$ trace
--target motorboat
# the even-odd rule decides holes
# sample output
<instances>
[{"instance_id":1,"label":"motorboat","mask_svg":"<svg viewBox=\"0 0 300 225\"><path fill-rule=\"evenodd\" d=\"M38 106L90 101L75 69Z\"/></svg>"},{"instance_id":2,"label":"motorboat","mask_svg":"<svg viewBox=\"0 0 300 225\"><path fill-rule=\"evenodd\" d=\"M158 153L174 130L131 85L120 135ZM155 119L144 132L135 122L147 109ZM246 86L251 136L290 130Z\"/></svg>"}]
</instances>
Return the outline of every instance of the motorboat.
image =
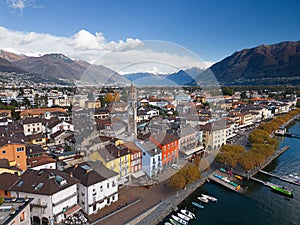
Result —
<instances>
[{"instance_id":1,"label":"motorboat","mask_svg":"<svg viewBox=\"0 0 300 225\"><path fill-rule=\"evenodd\" d=\"M191 218L187 216L182 214L183 213L178 212L177 214L178 216L186 221L189 221Z\"/></svg>"},{"instance_id":2,"label":"motorboat","mask_svg":"<svg viewBox=\"0 0 300 225\"><path fill-rule=\"evenodd\" d=\"M208 198L207 198L203 196L197 198L202 202L207 203L209 202Z\"/></svg>"},{"instance_id":3,"label":"motorboat","mask_svg":"<svg viewBox=\"0 0 300 225\"><path fill-rule=\"evenodd\" d=\"M202 194L202 196L206 198L211 201L216 202L218 199L209 195Z\"/></svg>"},{"instance_id":4,"label":"motorboat","mask_svg":"<svg viewBox=\"0 0 300 225\"><path fill-rule=\"evenodd\" d=\"M192 202L192 206L193 205L199 208L203 209L204 207L204 206L196 202Z\"/></svg>"},{"instance_id":5,"label":"motorboat","mask_svg":"<svg viewBox=\"0 0 300 225\"><path fill-rule=\"evenodd\" d=\"M188 223L188 222L177 216L173 215L171 217L176 221L183 225L187 225Z\"/></svg>"},{"instance_id":6,"label":"motorboat","mask_svg":"<svg viewBox=\"0 0 300 225\"><path fill-rule=\"evenodd\" d=\"M191 218L192 219L196 219L196 218L195 214L191 212L186 209L181 209L180 211L182 214L187 216Z\"/></svg>"}]
</instances>

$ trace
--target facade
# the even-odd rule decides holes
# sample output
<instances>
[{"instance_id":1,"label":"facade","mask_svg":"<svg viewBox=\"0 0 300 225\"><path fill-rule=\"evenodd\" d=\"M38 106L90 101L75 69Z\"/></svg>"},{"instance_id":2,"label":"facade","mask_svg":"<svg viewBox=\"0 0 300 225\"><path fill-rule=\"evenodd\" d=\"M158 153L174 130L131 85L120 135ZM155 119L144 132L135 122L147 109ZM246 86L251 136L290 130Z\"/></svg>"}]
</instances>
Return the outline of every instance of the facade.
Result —
<instances>
[{"instance_id":1,"label":"facade","mask_svg":"<svg viewBox=\"0 0 300 225\"><path fill-rule=\"evenodd\" d=\"M78 165L78 164L65 170L65 172L76 178L80 181L77 188L78 199L78 203L86 214L89 215L96 213L103 208L118 200L118 174L108 169L99 161L94 162L88 161L90 162L85 162Z\"/></svg>"},{"instance_id":2,"label":"facade","mask_svg":"<svg viewBox=\"0 0 300 225\"><path fill-rule=\"evenodd\" d=\"M132 142L126 142L128 143L123 143L122 146L127 147L130 152L130 161L131 173L135 173L141 170L142 168L142 153L141 149Z\"/></svg>"},{"instance_id":3,"label":"facade","mask_svg":"<svg viewBox=\"0 0 300 225\"><path fill-rule=\"evenodd\" d=\"M148 140L149 141L142 142L144 141L136 142L136 144L142 151L142 170L149 176L147 177L154 178L156 177L161 173L162 169L162 153L161 151L155 144Z\"/></svg>"},{"instance_id":4,"label":"facade","mask_svg":"<svg viewBox=\"0 0 300 225\"><path fill-rule=\"evenodd\" d=\"M150 136L149 140L155 144L161 150L162 154L162 165L164 168L169 167L173 164L176 163L177 163L178 159L179 151L179 137L175 136L176 135L171 135L167 133L160 133L154 136Z\"/></svg>"},{"instance_id":5,"label":"facade","mask_svg":"<svg viewBox=\"0 0 300 225\"><path fill-rule=\"evenodd\" d=\"M58 224L62 223L69 213L74 211L74 208L78 208L77 201L77 186L78 180L72 177L67 174L57 170L40 170L38 171L29 169L21 175L19 179L10 189L12 196L21 197L28 197L34 199L31 204L31 211L30 211L33 221L38 224L47 223L53 224Z\"/></svg>"},{"instance_id":6,"label":"facade","mask_svg":"<svg viewBox=\"0 0 300 225\"><path fill-rule=\"evenodd\" d=\"M224 120L222 120L220 121L212 122L202 126L200 126L200 128L203 132L203 139L204 147L207 149L216 149L221 147L221 146L226 144L226 125Z\"/></svg>"},{"instance_id":7,"label":"facade","mask_svg":"<svg viewBox=\"0 0 300 225\"><path fill-rule=\"evenodd\" d=\"M0 140L0 158L3 158L8 160L11 166L15 166L18 168L22 170L26 170L27 166L26 165L26 149L25 144L12 142L12 140L2 137Z\"/></svg>"},{"instance_id":8,"label":"facade","mask_svg":"<svg viewBox=\"0 0 300 225\"><path fill-rule=\"evenodd\" d=\"M94 152L90 155L90 159L94 161L97 160L101 161L105 167L119 174L119 184L121 184L126 181L125 180L120 178L124 178L129 176L131 172L130 161L131 157L130 156L130 152L127 147L123 147L119 145L118 146L110 144L106 146L102 149L100 149Z\"/></svg>"},{"instance_id":9,"label":"facade","mask_svg":"<svg viewBox=\"0 0 300 225\"><path fill-rule=\"evenodd\" d=\"M133 133L135 138L137 135L137 92L132 83L129 90L128 107L128 132Z\"/></svg>"}]
</instances>

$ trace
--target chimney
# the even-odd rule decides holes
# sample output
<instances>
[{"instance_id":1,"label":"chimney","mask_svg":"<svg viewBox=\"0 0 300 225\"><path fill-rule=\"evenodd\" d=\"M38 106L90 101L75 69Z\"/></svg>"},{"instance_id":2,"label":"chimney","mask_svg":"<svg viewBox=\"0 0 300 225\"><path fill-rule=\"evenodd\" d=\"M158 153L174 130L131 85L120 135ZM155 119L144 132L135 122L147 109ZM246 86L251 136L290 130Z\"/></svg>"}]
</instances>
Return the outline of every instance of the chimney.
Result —
<instances>
[{"instance_id":1,"label":"chimney","mask_svg":"<svg viewBox=\"0 0 300 225\"><path fill-rule=\"evenodd\" d=\"M108 154L106 154L106 161L110 160L109 159Z\"/></svg>"},{"instance_id":2,"label":"chimney","mask_svg":"<svg viewBox=\"0 0 300 225\"><path fill-rule=\"evenodd\" d=\"M120 150L118 150L118 157L120 157Z\"/></svg>"},{"instance_id":3,"label":"chimney","mask_svg":"<svg viewBox=\"0 0 300 225\"><path fill-rule=\"evenodd\" d=\"M78 164L76 164L75 163L74 168L77 168L78 166Z\"/></svg>"},{"instance_id":4,"label":"chimney","mask_svg":"<svg viewBox=\"0 0 300 225\"><path fill-rule=\"evenodd\" d=\"M69 173L70 177L73 177L73 172L71 172Z\"/></svg>"}]
</instances>

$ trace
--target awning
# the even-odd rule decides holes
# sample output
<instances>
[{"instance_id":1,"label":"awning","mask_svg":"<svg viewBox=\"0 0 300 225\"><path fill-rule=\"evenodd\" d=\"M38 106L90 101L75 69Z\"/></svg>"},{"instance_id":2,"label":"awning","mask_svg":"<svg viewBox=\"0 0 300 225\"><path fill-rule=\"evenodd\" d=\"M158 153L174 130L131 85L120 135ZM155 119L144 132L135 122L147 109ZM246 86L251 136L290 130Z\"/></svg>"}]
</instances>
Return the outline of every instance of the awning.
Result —
<instances>
[{"instance_id":1,"label":"awning","mask_svg":"<svg viewBox=\"0 0 300 225\"><path fill-rule=\"evenodd\" d=\"M123 185L128 181L125 177L121 177L118 181L118 185Z\"/></svg>"},{"instance_id":2,"label":"awning","mask_svg":"<svg viewBox=\"0 0 300 225\"><path fill-rule=\"evenodd\" d=\"M78 212L81 208L80 206L76 204L75 206L74 204L74 206L70 208L65 212L64 213L67 217L74 214L74 213Z\"/></svg>"},{"instance_id":3,"label":"awning","mask_svg":"<svg viewBox=\"0 0 300 225\"><path fill-rule=\"evenodd\" d=\"M141 170L138 171L132 174L133 177L137 179L138 178L146 174Z\"/></svg>"}]
</instances>

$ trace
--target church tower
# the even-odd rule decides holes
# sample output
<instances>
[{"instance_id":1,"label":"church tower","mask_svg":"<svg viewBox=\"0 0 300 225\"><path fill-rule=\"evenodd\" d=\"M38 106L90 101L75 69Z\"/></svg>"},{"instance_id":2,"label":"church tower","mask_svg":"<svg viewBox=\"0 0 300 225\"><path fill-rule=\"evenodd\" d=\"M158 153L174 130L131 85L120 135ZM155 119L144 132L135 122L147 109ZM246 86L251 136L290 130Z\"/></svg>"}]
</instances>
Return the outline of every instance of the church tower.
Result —
<instances>
[{"instance_id":1,"label":"church tower","mask_svg":"<svg viewBox=\"0 0 300 225\"><path fill-rule=\"evenodd\" d=\"M133 134L136 139L137 135L137 91L132 82L131 85L129 89L128 104L128 132L133 133Z\"/></svg>"}]
</instances>

